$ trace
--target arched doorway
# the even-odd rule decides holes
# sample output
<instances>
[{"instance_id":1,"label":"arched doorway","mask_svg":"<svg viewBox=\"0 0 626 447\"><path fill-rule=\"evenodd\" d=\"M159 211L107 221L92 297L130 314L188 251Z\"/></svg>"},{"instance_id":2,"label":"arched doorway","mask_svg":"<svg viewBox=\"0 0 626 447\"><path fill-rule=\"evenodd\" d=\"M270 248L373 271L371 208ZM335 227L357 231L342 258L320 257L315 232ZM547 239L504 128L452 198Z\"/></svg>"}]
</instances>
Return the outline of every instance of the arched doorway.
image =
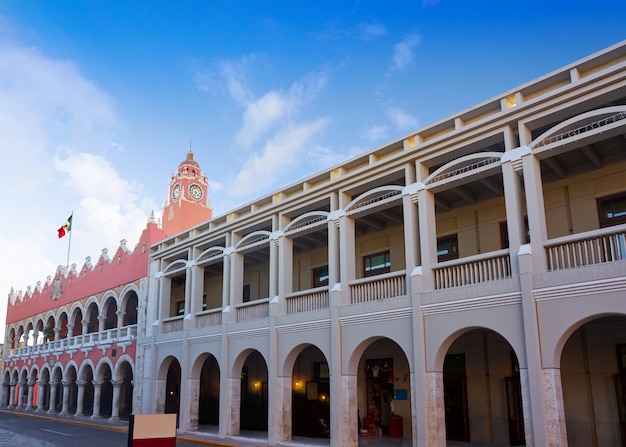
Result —
<instances>
[{"instance_id":1,"label":"arched doorway","mask_svg":"<svg viewBox=\"0 0 626 447\"><path fill-rule=\"evenodd\" d=\"M53 370L50 389L50 394L49 413L57 413L61 411L62 407L63 388L62 383L62 371L60 367L56 366Z\"/></svg>"},{"instance_id":2,"label":"arched doorway","mask_svg":"<svg viewBox=\"0 0 626 447\"><path fill-rule=\"evenodd\" d=\"M169 414L177 414L178 419L180 416L180 394L181 372L181 368L178 360L172 359L167 371L166 386L165 398L164 413Z\"/></svg>"},{"instance_id":3,"label":"arched doorway","mask_svg":"<svg viewBox=\"0 0 626 447\"><path fill-rule=\"evenodd\" d=\"M412 418L411 407L410 370L406 355L400 346L394 341L388 338L379 338L368 345L360 359L357 377L357 387L359 426L362 436L375 437L412 438L411 422Z\"/></svg>"},{"instance_id":4,"label":"arched doorway","mask_svg":"<svg viewBox=\"0 0 626 447\"><path fill-rule=\"evenodd\" d=\"M566 341L561 354L561 376L568 443L569 447L626 446L626 316L607 316L598 318L581 325Z\"/></svg>"},{"instance_id":5,"label":"arched doorway","mask_svg":"<svg viewBox=\"0 0 626 447\"><path fill-rule=\"evenodd\" d=\"M203 362L199 380L198 422L199 425L219 426L220 379L220 369L216 358L212 355L208 355Z\"/></svg>"},{"instance_id":6,"label":"arched doorway","mask_svg":"<svg viewBox=\"0 0 626 447\"><path fill-rule=\"evenodd\" d=\"M67 412L71 414L75 414L77 408L78 388L76 383L77 375L76 369L74 365L69 365L66 370L64 383L68 385L66 387L64 384L64 390L66 389L69 395L66 397L67 407Z\"/></svg>"},{"instance_id":7,"label":"arched doorway","mask_svg":"<svg viewBox=\"0 0 626 447\"><path fill-rule=\"evenodd\" d=\"M138 305L138 299L137 295L134 291L130 291L127 295L127 299L126 304L124 316L124 326L137 324L138 320L138 315L137 311Z\"/></svg>"},{"instance_id":8,"label":"arched doorway","mask_svg":"<svg viewBox=\"0 0 626 447\"><path fill-rule=\"evenodd\" d=\"M99 376L101 381L100 390L100 397L99 416L105 418L109 418L112 414L113 388L111 381L112 377L111 367L107 363L103 363L100 368Z\"/></svg>"},{"instance_id":9,"label":"arched doorway","mask_svg":"<svg viewBox=\"0 0 626 447\"><path fill-rule=\"evenodd\" d=\"M83 399L83 403L82 414L86 416L91 416L93 413L94 407L94 386L93 384L94 378L92 366L89 364L84 364L81 368L80 379L84 384Z\"/></svg>"},{"instance_id":10,"label":"arched doorway","mask_svg":"<svg viewBox=\"0 0 626 447\"><path fill-rule=\"evenodd\" d=\"M330 438L330 372L328 362L321 350L315 346L310 345L303 348L295 360L292 372L292 435L295 437Z\"/></svg>"},{"instance_id":11,"label":"arched doorway","mask_svg":"<svg viewBox=\"0 0 626 447\"><path fill-rule=\"evenodd\" d=\"M104 330L108 330L112 329L117 328L117 301L112 297L107 300L105 307L105 313Z\"/></svg>"},{"instance_id":12,"label":"arched doorway","mask_svg":"<svg viewBox=\"0 0 626 447\"><path fill-rule=\"evenodd\" d=\"M257 351L253 351L246 359L242 368L241 377L241 397L240 426L241 430L267 431L268 427L268 372L265 360L261 354Z\"/></svg>"},{"instance_id":13,"label":"arched doorway","mask_svg":"<svg viewBox=\"0 0 626 447\"><path fill-rule=\"evenodd\" d=\"M119 417L126 420L132 412L133 384L133 371L131 366L128 362L124 362L120 365L118 381L119 379L121 381L118 407L119 411Z\"/></svg>"},{"instance_id":14,"label":"arched doorway","mask_svg":"<svg viewBox=\"0 0 626 447\"><path fill-rule=\"evenodd\" d=\"M456 338L446 353L443 366L444 403L447 441L481 442L487 445L525 445L525 440L518 358L505 338L491 330L481 328L468 331Z\"/></svg>"}]
</instances>

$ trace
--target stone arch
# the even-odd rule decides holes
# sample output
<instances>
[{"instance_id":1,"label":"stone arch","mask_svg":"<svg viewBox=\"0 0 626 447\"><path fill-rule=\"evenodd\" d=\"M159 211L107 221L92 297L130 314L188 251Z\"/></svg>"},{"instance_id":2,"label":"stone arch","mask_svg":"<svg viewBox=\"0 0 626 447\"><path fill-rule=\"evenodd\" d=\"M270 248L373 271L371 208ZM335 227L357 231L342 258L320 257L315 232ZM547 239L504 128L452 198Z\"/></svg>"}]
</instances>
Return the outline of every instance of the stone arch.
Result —
<instances>
[{"instance_id":1,"label":"stone arch","mask_svg":"<svg viewBox=\"0 0 626 447\"><path fill-rule=\"evenodd\" d=\"M299 216L287 224L283 230L285 235L292 234L301 231L305 228L309 229L309 228L321 225L326 225L330 214L329 212L321 211L312 211Z\"/></svg>"},{"instance_id":2,"label":"stone arch","mask_svg":"<svg viewBox=\"0 0 626 447\"><path fill-rule=\"evenodd\" d=\"M347 214L353 214L382 207L386 207L390 203L401 199L404 186L394 185L386 185L374 188L363 193L358 196L346 205L344 209Z\"/></svg>"},{"instance_id":3,"label":"stone arch","mask_svg":"<svg viewBox=\"0 0 626 447\"><path fill-rule=\"evenodd\" d=\"M87 321L87 333L93 333L99 331L99 325L100 303L96 300L92 300L90 299L86 305L86 311L84 317L85 321Z\"/></svg>"},{"instance_id":4,"label":"stone arch","mask_svg":"<svg viewBox=\"0 0 626 447\"><path fill-rule=\"evenodd\" d=\"M118 315L117 315L119 307L118 298L113 294L109 294L107 293L102 301L102 311L101 315L104 319L104 330L107 330L117 328L118 324Z\"/></svg>"},{"instance_id":5,"label":"stone arch","mask_svg":"<svg viewBox=\"0 0 626 447\"><path fill-rule=\"evenodd\" d=\"M121 298L119 310L123 315L122 325L125 326L137 324L138 320L139 295L138 291L134 285L130 285L124 289L120 295Z\"/></svg>"},{"instance_id":6,"label":"stone arch","mask_svg":"<svg viewBox=\"0 0 626 447\"><path fill-rule=\"evenodd\" d=\"M188 381L191 390L198 390L189 394L193 397L189 402L191 415L190 420L191 429L197 429L198 425L219 425L219 408L220 396L221 370L218 358L215 353L207 352L203 352L195 360L192 364L190 371L190 377Z\"/></svg>"},{"instance_id":7,"label":"stone arch","mask_svg":"<svg viewBox=\"0 0 626 447\"><path fill-rule=\"evenodd\" d=\"M536 150L540 147L555 144L564 144L571 138L578 141L587 137L590 137L598 133L605 133L626 124L626 112L626 106L622 105L597 109L586 112L568 119L554 126L543 133L533 140L529 145L531 150Z\"/></svg>"}]
</instances>

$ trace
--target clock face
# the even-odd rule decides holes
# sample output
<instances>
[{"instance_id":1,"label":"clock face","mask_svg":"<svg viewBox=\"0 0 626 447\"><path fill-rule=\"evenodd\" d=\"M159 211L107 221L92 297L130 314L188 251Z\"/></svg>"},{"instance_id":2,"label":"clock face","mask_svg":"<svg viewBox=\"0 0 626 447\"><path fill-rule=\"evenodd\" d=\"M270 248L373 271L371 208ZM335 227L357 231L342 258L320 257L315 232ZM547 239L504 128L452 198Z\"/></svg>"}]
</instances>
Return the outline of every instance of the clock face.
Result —
<instances>
[{"instance_id":1,"label":"clock face","mask_svg":"<svg viewBox=\"0 0 626 447\"><path fill-rule=\"evenodd\" d=\"M177 200L180 198L181 192L181 185L179 184L177 184L173 187L172 192L172 200L176 201Z\"/></svg>"},{"instance_id":2,"label":"clock face","mask_svg":"<svg viewBox=\"0 0 626 447\"><path fill-rule=\"evenodd\" d=\"M192 184L189 188L189 193L191 197L195 200L198 200L202 198L203 194L201 187L196 184Z\"/></svg>"}]
</instances>

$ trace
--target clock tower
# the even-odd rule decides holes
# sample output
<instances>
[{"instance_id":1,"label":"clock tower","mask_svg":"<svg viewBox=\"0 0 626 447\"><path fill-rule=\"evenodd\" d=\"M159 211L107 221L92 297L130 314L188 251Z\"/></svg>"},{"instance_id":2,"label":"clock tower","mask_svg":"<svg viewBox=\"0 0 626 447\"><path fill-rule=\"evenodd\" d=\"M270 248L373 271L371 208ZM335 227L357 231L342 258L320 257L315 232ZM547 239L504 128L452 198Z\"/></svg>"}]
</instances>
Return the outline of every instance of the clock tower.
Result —
<instances>
[{"instance_id":1,"label":"clock tower","mask_svg":"<svg viewBox=\"0 0 626 447\"><path fill-rule=\"evenodd\" d=\"M212 218L212 209L207 203L208 184L206 175L202 175L199 164L194 159L193 152L189 151L185 160L179 164L177 172L172 175L169 187L169 196L163 208L162 221L162 230L170 237Z\"/></svg>"}]
</instances>

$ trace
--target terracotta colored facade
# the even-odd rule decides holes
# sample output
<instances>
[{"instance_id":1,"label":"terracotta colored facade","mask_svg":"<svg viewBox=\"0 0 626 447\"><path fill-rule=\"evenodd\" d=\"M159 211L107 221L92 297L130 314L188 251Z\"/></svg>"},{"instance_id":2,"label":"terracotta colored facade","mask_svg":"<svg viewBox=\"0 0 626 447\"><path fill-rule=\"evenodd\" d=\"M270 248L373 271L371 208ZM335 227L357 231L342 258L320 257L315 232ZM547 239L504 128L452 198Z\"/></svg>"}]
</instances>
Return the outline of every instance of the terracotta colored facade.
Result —
<instances>
[{"instance_id":1,"label":"terracotta colored facade","mask_svg":"<svg viewBox=\"0 0 626 447\"><path fill-rule=\"evenodd\" d=\"M69 266L59 266L54 276L50 276L44 284L38 283L34 288L28 287L24 293L11 291L7 308L2 405L11 408L94 417L123 418L133 411L133 389L136 366L136 344L142 303L146 303L150 246L165 239L168 235L155 218L151 216L136 245L131 251L123 239L113 255L105 248L94 264L89 256L79 270L76 264ZM176 210L175 219L164 219L171 234L194 225L211 214L211 209L206 206L207 183L206 176L200 175L200 167L193 159L193 153L189 152L170 182L170 197L183 186L187 192L192 184L196 185L194 201L177 197L180 207ZM163 216L170 213L168 200L163 210Z\"/></svg>"}]
</instances>

